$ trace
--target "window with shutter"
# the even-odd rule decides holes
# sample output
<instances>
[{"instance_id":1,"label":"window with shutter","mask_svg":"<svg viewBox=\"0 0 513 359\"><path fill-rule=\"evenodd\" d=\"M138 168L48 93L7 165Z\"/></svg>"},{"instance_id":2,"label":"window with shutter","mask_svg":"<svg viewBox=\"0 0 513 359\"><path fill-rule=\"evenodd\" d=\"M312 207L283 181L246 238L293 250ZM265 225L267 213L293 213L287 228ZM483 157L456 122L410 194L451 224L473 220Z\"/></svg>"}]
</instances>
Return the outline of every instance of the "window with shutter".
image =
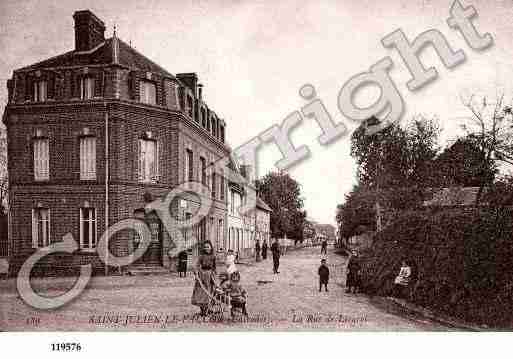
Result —
<instances>
[{"instance_id":1,"label":"window with shutter","mask_svg":"<svg viewBox=\"0 0 513 359\"><path fill-rule=\"evenodd\" d=\"M88 76L86 77L81 77L80 82L80 98L83 100L91 99L94 97L95 89L95 78Z\"/></svg>"},{"instance_id":2,"label":"window with shutter","mask_svg":"<svg viewBox=\"0 0 513 359\"><path fill-rule=\"evenodd\" d=\"M32 248L41 248L49 246L51 244L50 237L50 212L48 208L34 208L32 211Z\"/></svg>"},{"instance_id":3,"label":"window with shutter","mask_svg":"<svg viewBox=\"0 0 513 359\"><path fill-rule=\"evenodd\" d=\"M34 180L39 181L49 180L49 140L46 138L36 138L33 144L34 166Z\"/></svg>"},{"instance_id":4,"label":"window with shutter","mask_svg":"<svg viewBox=\"0 0 513 359\"><path fill-rule=\"evenodd\" d=\"M33 83L33 97L34 101L38 102L42 102L46 101L47 97L47 81L45 80L39 80Z\"/></svg>"},{"instance_id":5,"label":"window with shutter","mask_svg":"<svg viewBox=\"0 0 513 359\"><path fill-rule=\"evenodd\" d=\"M216 174L214 170L214 163L211 163L212 174L211 187L211 195L213 199L215 199L217 194L216 191L217 187Z\"/></svg>"},{"instance_id":6,"label":"window with shutter","mask_svg":"<svg viewBox=\"0 0 513 359\"><path fill-rule=\"evenodd\" d=\"M97 231L96 208L80 208L80 248L85 249L93 249L96 247L97 239Z\"/></svg>"},{"instance_id":7,"label":"window with shutter","mask_svg":"<svg viewBox=\"0 0 513 359\"><path fill-rule=\"evenodd\" d=\"M207 185L206 165L206 161L204 157L200 157L201 173L201 182L203 185Z\"/></svg>"},{"instance_id":8,"label":"window with shutter","mask_svg":"<svg viewBox=\"0 0 513 359\"><path fill-rule=\"evenodd\" d=\"M139 86L140 103L141 102L147 104L155 105L157 103L156 94L156 86L153 82L142 80L141 79Z\"/></svg>"},{"instance_id":9,"label":"window with shutter","mask_svg":"<svg viewBox=\"0 0 513 359\"><path fill-rule=\"evenodd\" d=\"M187 96L187 112L190 118L192 119L193 117L193 113L194 109L192 97L191 96Z\"/></svg>"},{"instance_id":10,"label":"window with shutter","mask_svg":"<svg viewBox=\"0 0 513 359\"><path fill-rule=\"evenodd\" d=\"M96 137L80 137L80 180L96 180Z\"/></svg>"},{"instance_id":11,"label":"window with shutter","mask_svg":"<svg viewBox=\"0 0 513 359\"><path fill-rule=\"evenodd\" d=\"M158 157L158 145L157 141L153 140L143 139L139 139L139 181L144 182L157 182L159 178Z\"/></svg>"},{"instance_id":12,"label":"window with shutter","mask_svg":"<svg viewBox=\"0 0 513 359\"><path fill-rule=\"evenodd\" d=\"M194 173L194 166L193 155L193 151L189 149L187 149L186 152L187 157L186 162L186 169L187 181L188 181L192 182L194 179L193 175Z\"/></svg>"}]
</instances>

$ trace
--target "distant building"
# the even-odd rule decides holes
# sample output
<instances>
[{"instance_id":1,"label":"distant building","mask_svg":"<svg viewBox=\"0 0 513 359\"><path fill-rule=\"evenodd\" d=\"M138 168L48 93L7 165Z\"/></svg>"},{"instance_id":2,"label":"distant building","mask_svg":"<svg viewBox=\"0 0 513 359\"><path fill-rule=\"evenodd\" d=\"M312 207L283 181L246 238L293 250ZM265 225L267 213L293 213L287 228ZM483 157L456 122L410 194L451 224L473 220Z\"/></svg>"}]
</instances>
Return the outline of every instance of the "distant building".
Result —
<instances>
[{"instance_id":1,"label":"distant building","mask_svg":"<svg viewBox=\"0 0 513 359\"><path fill-rule=\"evenodd\" d=\"M238 209L242 205L247 203L247 194L241 184L230 181L228 186L229 190L228 201L228 213L227 215L228 235L222 245L225 250L231 249L238 254L239 258L247 258L255 255L255 249L256 241L259 240L261 245L265 240L270 246L270 218L271 208L261 199L257 196L256 208L247 213L241 214ZM230 164L230 169L240 174L246 181L253 182L251 176L249 167L238 165L234 160Z\"/></svg>"}]
</instances>

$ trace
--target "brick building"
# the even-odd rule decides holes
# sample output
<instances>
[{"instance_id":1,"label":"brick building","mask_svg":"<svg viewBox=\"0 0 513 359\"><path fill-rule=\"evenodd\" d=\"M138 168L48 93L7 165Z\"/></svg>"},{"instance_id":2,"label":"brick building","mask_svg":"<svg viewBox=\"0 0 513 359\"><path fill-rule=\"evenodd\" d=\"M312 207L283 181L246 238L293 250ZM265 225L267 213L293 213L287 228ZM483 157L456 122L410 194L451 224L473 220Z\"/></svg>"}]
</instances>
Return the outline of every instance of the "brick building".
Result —
<instances>
[{"instance_id":1,"label":"brick building","mask_svg":"<svg viewBox=\"0 0 513 359\"><path fill-rule=\"evenodd\" d=\"M151 266L173 266L166 253L173 243L156 214L143 210L147 203L166 194L180 183L191 180L203 182L210 190L199 195L212 197L214 205L207 219L187 234L194 254L197 250L192 242L209 239L218 244L226 234L226 180L207 169L210 164L229 154L230 150L225 143L226 124L202 99L202 88L195 73L172 74L151 61L114 35L106 40L104 23L89 11L75 11L75 46L73 50L32 65L15 70L8 84L8 101L3 118L8 138L8 165L10 186L9 205L10 210L9 251L11 274L16 273L25 259L40 248L60 240L70 232L81 248L73 254L51 254L40 261L36 271L77 268L79 264L92 263L96 272L106 269L94 249L105 228L123 219L142 216L149 225L152 235L152 244L144 256L134 265ZM138 246L137 236L122 231L113 236L110 247L112 253L119 256L128 254ZM171 210L176 217L190 217L198 206L200 197L190 194L172 203Z\"/></svg>"}]
</instances>

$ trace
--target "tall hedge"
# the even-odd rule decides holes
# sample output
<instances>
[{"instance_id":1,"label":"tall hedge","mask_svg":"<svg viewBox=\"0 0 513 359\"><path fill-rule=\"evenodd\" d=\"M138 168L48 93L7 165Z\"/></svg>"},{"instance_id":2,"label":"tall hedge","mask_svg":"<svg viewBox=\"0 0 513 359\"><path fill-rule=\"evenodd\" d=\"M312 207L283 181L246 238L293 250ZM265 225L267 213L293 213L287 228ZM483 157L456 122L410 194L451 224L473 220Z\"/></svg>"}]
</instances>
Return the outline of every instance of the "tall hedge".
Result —
<instances>
[{"instance_id":1,"label":"tall hedge","mask_svg":"<svg viewBox=\"0 0 513 359\"><path fill-rule=\"evenodd\" d=\"M411 263L413 270L413 279L409 292L409 300L423 306L432 308L473 323L484 324L498 328L513 328L513 211L508 208L494 208L480 209L479 213L468 209L451 208L451 209L417 211L404 213L375 237L373 246L362 253L362 287L365 292L375 295L390 295L395 277L399 271L401 260L405 259Z\"/></svg>"}]
</instances>

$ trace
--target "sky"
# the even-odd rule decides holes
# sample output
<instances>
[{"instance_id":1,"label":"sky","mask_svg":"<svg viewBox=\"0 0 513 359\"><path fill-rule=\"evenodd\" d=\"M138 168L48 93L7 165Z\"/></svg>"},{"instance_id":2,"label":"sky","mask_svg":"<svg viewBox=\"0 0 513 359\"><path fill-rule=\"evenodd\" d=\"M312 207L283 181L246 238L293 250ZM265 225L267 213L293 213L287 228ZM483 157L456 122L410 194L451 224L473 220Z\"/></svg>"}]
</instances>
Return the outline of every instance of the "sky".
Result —
<instances>
[{"instance_id":1,"label":"sky","mask_svg":"<svg viewBox=\"0 0 513 359\"><path fill-rule=\"evenodd\" d=\"M510 102L513 85L513 1L461 0L463 6L474 5L479 15L473 22L480 33L490 32L495 44L485 51L477 52L469 48L459 32L449 28L446 23L452 2L443 0L397 0L321 1L317 0L233 1L143 1L121 0L103 1L83 0L69 1L1 0L0 5L0 105L5 106L7 96L6 83L15 69L73 49L74 45L73 13L77 10L90 9L107 24L106 37L110 37L115 24L120 38L172 73L196 72L204 88L204 97L210 108L227 121L227 140L234 149L271 126L282 122L289 114L300 109L307 102L297 94L302 85L311 83L335 122L344 122L351 132L357 124L343 117L337 106L338 94L345 82L355 75L364 71L387 55L395 62L390 74L406 105L403 122L419 114L439 118L442 129L441 143L448 143L461 132L459 128L469 114L463 103L471 94L488 97L492 101L501 93ZM290 135L295 147L306 145L310 150L310 157L289 170L291 176L300 182L308 217L323 223L334 223L336 207L356 182L356 166L350 155L349 134L326 146L321 146L316 139L322 132L314 120L304 119ZM381 39L398 28L402 29L410 41L424 31L437 28L445 36L454 50L464 50L467 60L451 70L445 68L432 48L423 49L420 56L426 67L435 66L439 74L436 80L416 92L410 92L405 85L411 76L396 51L382 47ZM282 158L278 148L271 143L263 146L258 154L258 176L275 169L274 164ZM359 91L355 100L359 106L369 106L380 95L374 86Z\"/></svg>"}]
</instances>

